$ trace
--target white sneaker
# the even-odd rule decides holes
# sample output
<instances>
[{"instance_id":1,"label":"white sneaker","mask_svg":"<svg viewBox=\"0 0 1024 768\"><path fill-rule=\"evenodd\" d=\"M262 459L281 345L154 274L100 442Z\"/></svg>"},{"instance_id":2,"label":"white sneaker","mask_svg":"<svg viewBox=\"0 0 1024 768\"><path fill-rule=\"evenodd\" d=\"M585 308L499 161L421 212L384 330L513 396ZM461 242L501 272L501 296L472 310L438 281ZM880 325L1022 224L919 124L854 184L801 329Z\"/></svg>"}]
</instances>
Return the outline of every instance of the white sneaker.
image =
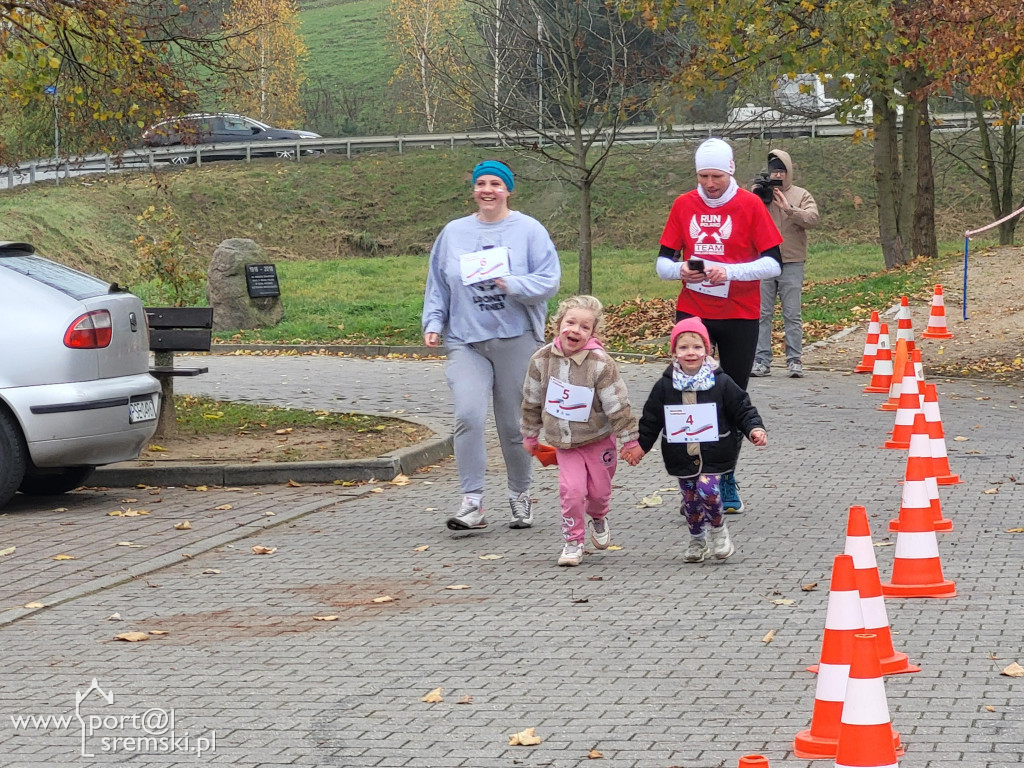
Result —
<instances>
[{"instance_id":1,"label":"white sneaker","mask_svg":"<svg viewBox=\"0 0 1024 768\"><path fill-rule=\"evenodd\" d=\"M558 566L577 566L582 562L584 551L584 546L583 542L566 542L558 561Z\"/></svg>"},{"instance_id":2,"label":"white sneaker","mask_svg":"<svg viewBox=\"0 0 1024 768\"><path fill-rule=\"evenodd\" d=\"M606 518L599 519L601 520L591 519L591 541L597 549L603 550L607 549L610 543L610 530Z\"/></svg>"},{"instance_id":3,"label":"white sneaker","mask_svg":"<svg viewBox=\"0 0 1024 768\"><path fill-rule=\"evenodd\" d=\"M735 549L732 543L726 524L724 523L719 528L711 527L708 530L708 536L711 552L715 559L720 560L725 560L734 553Z\"/></svg>"},{"instance_id":4,"label":"white sneaker","mask_svg":"<svg viewBox=\"0 0 1024 768\"><path fill-rule=\"evenodd\" d=\"M482 505L475 502L467 498L464 498L458 513L448 518L446 522L447 527L452 530L483 529L487 527L487 523L484 517Z\"/></svg>"},{"instance_id":5,"label":"white sneaker","mask_svg":"<svg viewBox=\"0 0 1024 768\"><path fill-rule=\"evenodd\" d=\"M709 548L707 540L703 538L692 537L684 553L684 561L690 563L698 563L703 561L709 553Z\"/></svg>"},{"instance_id":6,"label":"white sneaker","mask_svg":"<svg viewBox=\"0 0 1024 768\"><path fill-rule=\"evenodd\" d=\"M752 367L751 374L752 377L766 377L771 375L770 370L770 365L759 361L755 361Z\"/></svg>"},{"instance_id":7,"label":"white sneaker","mask_svg":"<svg viewBox=\"0 0 1024 768\"><path fill-rule=\"evenodd\" d=\"M528 528L532 527L533 522L532 507L532 502L528 492L523 492L517 496L508 498L511 509L511 519L509 523L509 527L515 529Z\"/></svg>"}]
</instances>

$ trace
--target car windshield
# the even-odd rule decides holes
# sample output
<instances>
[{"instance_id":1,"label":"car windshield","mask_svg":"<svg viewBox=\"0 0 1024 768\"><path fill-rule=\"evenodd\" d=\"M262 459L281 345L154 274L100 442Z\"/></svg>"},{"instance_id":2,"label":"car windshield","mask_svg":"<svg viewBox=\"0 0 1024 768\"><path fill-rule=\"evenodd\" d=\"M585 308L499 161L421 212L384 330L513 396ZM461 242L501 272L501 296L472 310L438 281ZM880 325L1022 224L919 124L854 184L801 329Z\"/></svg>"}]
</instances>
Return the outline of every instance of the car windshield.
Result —
<instances>
[{"instance_id":1,"label":"car windshield","mask_svg":"<svg viewBox=\"0 0 1024 768\"><path fill-rule=\"evenodd\" d=\"M111 287L109 283L44 258L30 254L20 253L0 252L0 268L5 268L24 275L59 291L75 299L80 300L108 293Z\"/></svg>"}]
</instances>

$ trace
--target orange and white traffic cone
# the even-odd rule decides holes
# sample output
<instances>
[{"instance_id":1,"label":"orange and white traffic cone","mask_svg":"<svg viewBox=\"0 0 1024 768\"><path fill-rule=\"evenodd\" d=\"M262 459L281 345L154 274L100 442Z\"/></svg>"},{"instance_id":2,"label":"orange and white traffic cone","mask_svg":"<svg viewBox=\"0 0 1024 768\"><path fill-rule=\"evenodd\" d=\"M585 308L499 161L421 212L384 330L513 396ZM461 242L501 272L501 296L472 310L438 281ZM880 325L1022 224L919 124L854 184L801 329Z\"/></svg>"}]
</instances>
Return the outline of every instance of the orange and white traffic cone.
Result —
<instances>
[{"instance_id":1,"label":"orange and white traffic cone","mask_svg":"<svg viewBox=\"0 0 1024 768\"><path fill-rule=\"evenodd\" d=\"M738 768L770 768L768 758L761 755L746 755L739 758Z\"/></svg>"},{"instance_id":2,"label":"orange and white traffic cone","mask_svg":"<svg viewBox=\"0 0 1024 768\"><path fill-rule=\"evenodd\" d=\"M840 721L852 653L853 636L864 631L864 624L861 616L860 597L857 588L853 556L844 554L835 556L832 574L819 664L808 669L818 674L810 728L797 734L794 739L793 748L795 756L802 759L813 759L835 757Z\"/></svg>"},{"instance_id":3,"label":"orange and white traffic cone","mask_svg":"<svg viewBox=\"0 0 1024 768\"><path fill-rule=\"evenodd\" d=\"M889 449L908 449L914 424L915 416L922 414L920 394L918 388L918 380L914 373L912 360L908 359L905 364L903 375L900 381L900 391L895 419L895 423L891 438L883 443L883 447Z\"/></svg>"},{"instance_id":4,"label":"orange and white traffic cone","mask_svg":"<svg viewBox=\"0 0 1024 768\"><path fill-rule=\"evenodd\" d=\"M904 481L903 500L898 521L899 530L896 541L891 581L881 583L882 592L885 597L903 597L953 598L956 594L954 582L943 578L932 512L924 481L908 480Z\"/></svg>"},{"instance_id":5,"label":"orange and white traffic cone","mask_svg":"<svg viewBox=\"0 0 1024 768\"><path fill-rule=\"evenodd\" d=\"M873 310L868 326L866 339L861 362L855 367L854 372L861 373L869 373L873 372L874 362L876 356L878 343L880 332L879 313Z\"/></svg>"},{"instance_id":6,"label":"orange and white traffic cone","mask_svg":"<svg viewBox=\"0 0 1024 768\"><path fill-rule=\"evenodd\" d=\"M861 609L866 631L878 635L877 650L883 675L918 672L921 668L910 663L907 654L895 651L889 622L882 594L880 579L872 542L866 509L862 506L850 506L844 552L854 558L855 578L860 598Z\"/></svg>"},{"instance_id":7,"label":"orange and white traffic cone","mask_svg":"<svg viewBox=\"0 0 1024 768\"><path fill-rule=\"evenodd\" d=\"M875 647L877 638L873 633L859 633L854 637L853 655L841 719L841 723L834 768L897 768L897 752L892 739L893 730L888 709L885 688Z\"/></svg>"},{"instance_id":8,"label":"orange and white traffic cone","mask_svg":"<svg viewBox=\"0 0 1024 768\"><path fill-rule=\"evenodd\" d=\"M897 316L897 324L896 341L902 339L907 340L908 350L913 350L915 347L915 342L912 321L909 308L909 302L907 296L902 296L899 310Z\"/></svg>"},{"instance_id":9,"label":"orange and white traffic cone","mask_svg":"<svg viewBox=\"0 0 1024 768\"><path fill-rule=\"evenodd\" d=\"M888 411L897 411L898 407L902 381L905 374L907 361L910 360L910 349L905 339L897 339L892 375L888 392L888 400L879 406L879 410ZM910 371L913 372L913 366Z\"/></svg>"},{"instance_id":10,"label":"orange and white traffic cone","mask_svg":"<svg viewBox=\"0 0 1024 768\"><path fill-rule=\"evenodd\" d=\"M904 499L911 498L911 505L920 503L919 495L921 482L923 482L931 513L934 530L946 532L954 530L952 521L943 517L937 482L934 475L934 464L930 449L930 439L927 432L927 426L923 413L918 413L915 417L909 447L909 451L904 483ZM889 531L899 531L901 526L898 518L889 522ZM907 483L914 482L915 486L911 491L912 496L908 498Z\"/></svg>"},{"instance_id":11,"label":"orange and white traffic cone","mask_svg":"<svg viewBox=\"0 0 1024 768\"><path fill-rule=\"evenodd\" d=\"M922 335L923 338L934 339L948 339L953 338L953 334L948 330L946 320L942 285L936 285L932 299L928 325Z\"/></svg>"},{"instance_id":12,"label":"orange and white traffic cone","mask_svg":"<svg viewBox=\"0 0 1024 768\"><path fill-rule=\"evenodd\" d=\"M888 393L893 373L893 363L887 324L881 322L875 359L870 382L863 390L864 393Z\"/></svg>"},{"instance_id":13,"label":"orange and white traffic cone","mask_svg":"<svg viewBox=\"0 0 1024 768\"><path fill-rule=\"evenodd\" d=\"M933 384L926 384L924 395L922 399L922 409L927 423L930 440L930 449L933 465L933 471L938 485L948 485L959 484L961 481L958 475L951 473L949 465L946 445L937 396L937 387Z\"/></svg>"}]
</instances>

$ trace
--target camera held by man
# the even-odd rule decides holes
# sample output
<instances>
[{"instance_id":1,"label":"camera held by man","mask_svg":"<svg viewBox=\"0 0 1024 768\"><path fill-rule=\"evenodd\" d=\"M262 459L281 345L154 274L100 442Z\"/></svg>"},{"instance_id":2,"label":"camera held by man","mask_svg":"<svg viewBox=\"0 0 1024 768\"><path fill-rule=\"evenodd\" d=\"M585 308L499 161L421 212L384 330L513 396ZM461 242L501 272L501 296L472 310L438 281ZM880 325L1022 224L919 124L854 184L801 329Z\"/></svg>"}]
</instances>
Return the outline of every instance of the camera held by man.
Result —
<instances>
[{"instance_id":1,"label":"camera held by man","mask_svg":"<svg viewBox=\"0 0 1024 768\"><path fill-rule=\"evenodd\" d=\"M783 184L783 180L778 178L772 178L770 170L759 172L752 183L751 191L760 198L765 205L770 205L774 198L774 188L782 188Z\"/></svg>"}]
</instances>

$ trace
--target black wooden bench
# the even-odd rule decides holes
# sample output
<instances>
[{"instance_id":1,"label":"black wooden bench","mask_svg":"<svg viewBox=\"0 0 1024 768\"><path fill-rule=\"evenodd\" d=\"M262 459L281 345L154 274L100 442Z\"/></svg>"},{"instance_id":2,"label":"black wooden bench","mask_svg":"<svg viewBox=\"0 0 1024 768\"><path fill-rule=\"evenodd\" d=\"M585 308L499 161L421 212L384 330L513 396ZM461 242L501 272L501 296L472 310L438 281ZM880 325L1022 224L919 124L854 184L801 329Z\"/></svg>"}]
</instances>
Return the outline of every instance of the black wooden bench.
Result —
<instances>
[{"instance_id":1,"label":"black wooden bench","mask_svg":"<svg viewBox=\"0 0 1024 768\"><path fill-rule=\"evenodd\" d=\"M149 331L149 348L154 354L154 363L149 372L161 381L161 404L156 435L167 436L176 434L176 419L174 413L173 378L177 376L194 376L209 372L206 366L178 367L174 365L174 352L208 352L211 347L213 309L201 307L157 307L145 309Z\"/></svg>"}]
</instances>

